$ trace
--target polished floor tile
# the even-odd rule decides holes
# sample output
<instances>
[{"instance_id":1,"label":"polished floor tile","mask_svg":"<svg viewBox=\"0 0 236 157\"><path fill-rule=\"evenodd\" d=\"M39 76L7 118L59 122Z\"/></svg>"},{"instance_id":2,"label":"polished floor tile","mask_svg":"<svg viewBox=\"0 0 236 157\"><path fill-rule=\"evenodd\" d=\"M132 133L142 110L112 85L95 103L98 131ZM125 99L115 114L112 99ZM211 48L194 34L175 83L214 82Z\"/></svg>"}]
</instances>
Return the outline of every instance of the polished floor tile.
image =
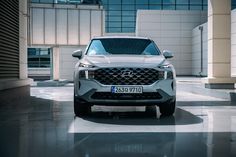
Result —
<instances>
[{"instance_id":1,"label":"polished floor tile","mask_svg":"<svg viewBox=\"0 0 236 157\"><path fill-rule=\"evenodd\" d=\"M17 101L0 105L0 157L45 157L60 156L65 157L107 157L126 156L135 157L139 156L162 157L236 157L236 104L225 100L212 97L198 95L191 93L187 93L179 88L177 96L178 101L175 115L170 117L165 117L161 116L157 108L153 107L149 112L145 112L144 107L106 107L94 106L93 111L89 116L81 118L73 116L73 87L58 87L54 88L50 87L33 87L31 90L31 96Z\"/></svg>"}]
</instances>

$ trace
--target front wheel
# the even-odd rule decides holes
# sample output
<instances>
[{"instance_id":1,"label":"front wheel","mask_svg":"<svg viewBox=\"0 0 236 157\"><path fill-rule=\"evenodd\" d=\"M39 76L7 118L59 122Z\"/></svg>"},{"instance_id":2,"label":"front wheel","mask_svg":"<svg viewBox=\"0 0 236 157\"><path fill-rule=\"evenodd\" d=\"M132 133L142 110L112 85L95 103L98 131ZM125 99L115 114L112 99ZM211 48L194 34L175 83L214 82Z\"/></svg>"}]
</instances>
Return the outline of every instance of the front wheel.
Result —
<instances>
[{"instance_id":1,"label":"front wheel","mask_svg":"<svg viewBox=\"0 0 236 157\"><path fill-rule=\"evenodd\" d=\"M76 116L84 116L88 115L91 111L91 105L87 103L83 103L75 99L74 100L74 112Z\"/></svg>"},{"instance_id":2,"label":"front wheel","mask_svg":"<svg viewBox=\"0 0 236 157\"><path fill-rule=\"evenodd\" d=\"M159 107L160 113L164 116L170 116L174 114L176 106L176 100L173 100L173 101L166 103L160 105Z\"/></svg>"}]
</instances>

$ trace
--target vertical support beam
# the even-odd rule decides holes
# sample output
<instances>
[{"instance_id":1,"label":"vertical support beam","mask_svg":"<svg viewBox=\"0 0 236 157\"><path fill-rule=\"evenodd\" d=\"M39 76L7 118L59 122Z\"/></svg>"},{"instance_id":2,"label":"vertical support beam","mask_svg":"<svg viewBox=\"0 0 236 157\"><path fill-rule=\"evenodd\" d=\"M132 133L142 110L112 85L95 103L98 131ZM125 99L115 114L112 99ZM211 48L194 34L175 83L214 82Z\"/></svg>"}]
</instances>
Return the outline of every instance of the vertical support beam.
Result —
<instances>
[{"instance_id":1,"label":"vertical support beam","mask_svg":"<svg viewBox=\"0 0 236 157\"><path fill-rule=\"evenodd\" d=\"M207 77L205 87L207 88L230 89L234 88L235 80L236 79L231 78L231 19L231 0L208 0L208 79Z\"/></svg>"},{"instance_id":2,"label":"vertical support beam","mask_svg":"<svg viewBox=\"0 0 236 157\"><path fill-rule=\"evenodd\" d=\"M27 14L28 16L27 7L27 0L21 0L23 1L19 1L19 79L26 79L28 78L28 74L27 57L27 28L28 24L27 23L28 19Z\"/></svg>"},{"instance_id":3,"label":"vertical support beam","mask_svg":"<svg viewBox=\"0 0 236 157\"><path fill-rule=\"evenodd\" d=\"M53 67L53 80L59 80L59 76L60 78L59 73L59 61L60 63L59 56L59 47L53 47L53 57L52 58L53 62L51 63Z\"/></svg>"}]
</instances>

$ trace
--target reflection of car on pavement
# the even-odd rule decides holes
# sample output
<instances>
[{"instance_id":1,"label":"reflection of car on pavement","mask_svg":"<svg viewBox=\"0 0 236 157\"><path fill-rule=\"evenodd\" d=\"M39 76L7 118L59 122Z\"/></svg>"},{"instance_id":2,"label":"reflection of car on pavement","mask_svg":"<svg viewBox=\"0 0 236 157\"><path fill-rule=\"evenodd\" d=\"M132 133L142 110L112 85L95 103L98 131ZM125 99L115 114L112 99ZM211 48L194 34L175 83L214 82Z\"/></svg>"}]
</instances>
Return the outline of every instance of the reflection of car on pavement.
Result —
<instances>
[{"instance_id":1,"label":"reflection of car on pavement","mask_svg":"<svg viewBox=\"0 0 236 157\"><path fill-rule=\"evenodd\" d=\"M91 106L95 104L98 105L109 105L113 106L117 105L122 106L147 106L158 105L162 114L165 115L172 115L175 110L176 94L175 83L175 72L174 67L165 59L173 57L172 53L168 51L161 52L153 41L147 38L133 37L101 37L92 39L84 53L79 50L73 53L73 57L77 57L81 60L75 65L74 82L74 113L79 116L86 114L91 110Z\"/></svg>"},{"instance_id":2,"label":"reflection of car on pavement","mask_svg":"<svg viewBox=\"0 0 236 157\"><path fill-rule=\"evenodd\" d=\"M117 157L126 156L135 157L140 156L147 157L145 156L158 157L173 157L175 153L175 143L176 137L175 133L96 133L90 134L82 133L78 133L74 135L74 141L76 146L72 152L78 156L88 156L92 157L97 156L108 156Z\"/></svg>"}]
</instances>

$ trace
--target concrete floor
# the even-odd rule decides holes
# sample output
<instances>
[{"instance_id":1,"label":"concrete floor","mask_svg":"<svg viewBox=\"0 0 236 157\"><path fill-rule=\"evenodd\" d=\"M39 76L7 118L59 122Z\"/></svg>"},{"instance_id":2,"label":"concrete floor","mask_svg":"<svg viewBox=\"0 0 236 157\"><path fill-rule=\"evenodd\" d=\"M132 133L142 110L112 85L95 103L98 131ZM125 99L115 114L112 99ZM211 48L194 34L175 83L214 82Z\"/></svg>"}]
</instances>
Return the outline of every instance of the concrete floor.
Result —
<instances>
[{"instance_id":1,"label":"concrete floor","mask_svg":"<svg viewBox=\"0 0 236 157\"><path fill-rule=\"evenodd\" d=\"M80 118L74 117L73 110L73 87L31 87L31 97L26 97L9 103L0 105L0 157L50 157L54 156L81 157L101 157L132 156L136 157L140 156L183 157L236 157L236 104L223 99L190 93L185 91L185 83L178 83L177 100L177 109L175 115L167 118L160 115L158 108L154 108L149 112L144 112L144 107L92 107L93 111L89 117Z\"/></svg>"}]
</instances>

